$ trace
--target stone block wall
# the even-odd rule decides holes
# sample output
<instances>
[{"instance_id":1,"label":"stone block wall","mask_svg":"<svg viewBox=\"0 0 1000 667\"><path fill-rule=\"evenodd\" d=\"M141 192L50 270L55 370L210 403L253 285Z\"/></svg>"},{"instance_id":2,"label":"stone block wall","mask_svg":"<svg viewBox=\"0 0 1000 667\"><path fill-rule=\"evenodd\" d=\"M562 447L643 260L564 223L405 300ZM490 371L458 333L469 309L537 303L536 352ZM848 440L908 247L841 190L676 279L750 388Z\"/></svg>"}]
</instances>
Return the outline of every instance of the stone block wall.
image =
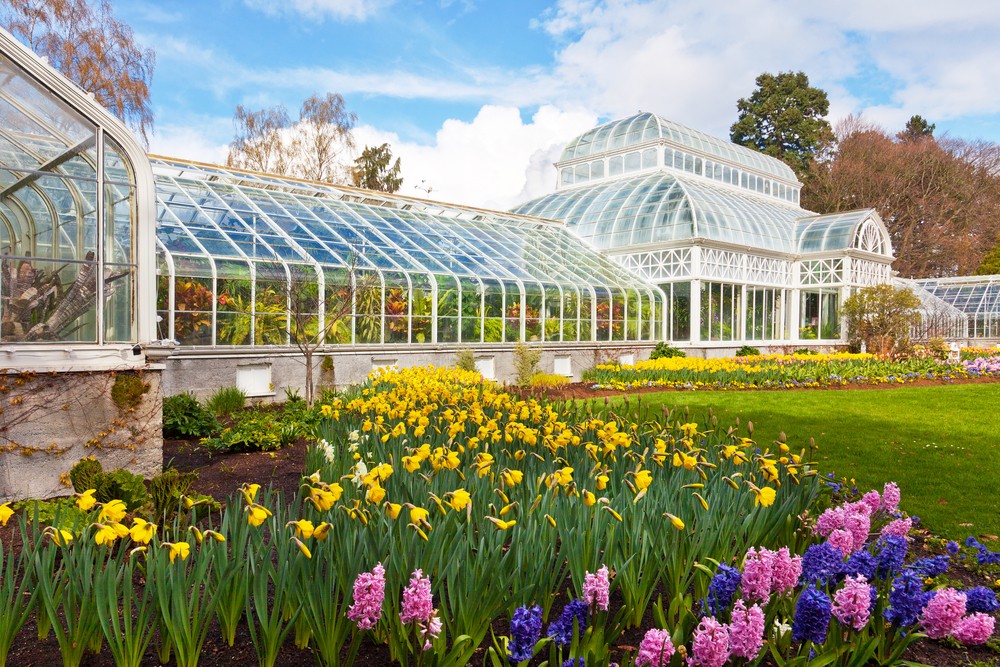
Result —
<instances>
[{"instance_id":1,"label":"stone block wall","mask_svg":"<svg viewBox=\"0 0 1000 667\"><path fill-rule=\"evenodd\" d=\"M30 498L42 499L73 493L67 474L75 463L86 456L95 456L106 470L125 468L137 474L153 476L162 470L162 377L159 369L49 373L5 372L0 377L0 502Z\"/></svg>"}]
</instances>

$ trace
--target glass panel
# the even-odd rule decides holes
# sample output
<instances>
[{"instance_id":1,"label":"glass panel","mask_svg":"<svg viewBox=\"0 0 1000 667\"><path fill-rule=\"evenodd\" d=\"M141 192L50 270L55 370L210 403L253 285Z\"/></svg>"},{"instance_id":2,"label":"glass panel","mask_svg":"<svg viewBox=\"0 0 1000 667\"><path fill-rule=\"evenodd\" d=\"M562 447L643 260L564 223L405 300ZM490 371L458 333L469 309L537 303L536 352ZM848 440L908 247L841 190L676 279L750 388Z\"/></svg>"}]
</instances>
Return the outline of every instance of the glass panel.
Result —
<instances>
[{"instance_id":1,"label":"glass panel","mask_svg":"<svg viewBox=\"0 0 1000 667\"><path fill-rule=\"evenodd\" d=\"M574 181L577 183L583 183L590 179L590 168L588 163L577 164L575 168Z\"/></svg>"},{"instance_id":2,"label":"glass panel","mask_svg":"<svg viewBox=\"0 0 1000 667\"><path fill-rule=\"evenodd\" d=\"M837 292L833 291L825 291L822 293L821 332L821 338L828 340L836 339L840 337L840 321L838 309L839 296Z\"/></svg>"},{"instance_id":3,"label":"glass panel","mask_svg":"<svg viewBox=\"0 0 1000 667\"><path fill-rule=\"evenodd\" d=\"M641 168L641 158L639 152L632 152L625 155L624 160L624 171L627 172L635 171Z\"/></svg>"},{"instance_id":4,"label":"glass panel","mask_svg":"<svg viewBox=\"0 0 1000 667\"><path fill-rule=\"evenodd\" d=\"M622 156L613 156L609 158L609 176L614 176L619 175L623 173L623 160Z\"/></svg>"},{"instance_id":5,"label":"glass panel","mask_svg":"<svg viewBox=\"0 0 1000 667\"><path fill-rule=\"evenodd\" d=\"M660 286L671 296L671 340L681 341L690 339L690 294L691 286L689 282L683 282Z\"/></svg>"},{"instance_id":6,"label":"glass panel","mask_svg":"<svg viewBox=\"0 0 1000 667\"><path fill-rule=\"evenodd\" d=\"M645 169L657 167L657 151L654 149L647 149L642 152L642 168Z\"/></svg>"},{"instance_id":7,"label":"glass panel","mask_svg":"<svg viewBox=\"0 0 1000 667\"><path fill-rule=\"evenodd\" d=\"M461 329L463 342L479 342L482 338L482 288L479 282L473 279L463 278L461 282L462 292L462 322Z\"/></svg>"},{"instance_id":8,"label":"glass panel","mask_svg":"<svg viewBox=\"0 0 1000 667\"><path fill-rule=\"evenodd\" d=\"M577 341L579 334L579 297L576 290L564 287L563 302L563 314L561 335L563 341Z\"/></svg>"},{"instance_id":9,"label":"glass panel","mask_svg":"<svg viewBox=\"0 0 1000 667\"><path fill-rule=\"evenodd\" d=\"M561 185L565 186L568 185L572 185L574 181L573 173L573 169L570 167L566 167L561 170L560 175Z\"/></svg>"},{"instance_id":10,"label":"glass panel","mask_svg":"<svg viewBox=\"0 0 1000 667\"><path fill-rule=\"evenodd\" d=\"M632 290L627 291L626 305L626 330L625 335L627 340L637 340L639 337L639 317L640 311L638 294Z\"/></svg>"},{"instance_id":11,"label":"glass panel","mask_svg":"<svg viewBox=\"0 0 1000 667\"><path fill-rule=\"evenodd\" d=\"M485 280L484 309L484 342L502 342L504 333L503 306L504 289L502 284L494 280Z\"/></svg>"},{"instance_id":12,"label":"glass panel","mask_svg":"<svg viewBox=\"0 0 1000 667\"><path fill-rule=\"evenodd\" d=\"M0 297L0 339L4 342L48 342L63 341L97 343L96 312L96 300L98 267L96 262L70 263L35 260L4 258L0 262L0 273L4 289Z\"/></svg>"},{"instance_id":13,"label":"glass panel","mask_svg":"<svg viewBox=\"0 0 1000 667\"><path fill-rule=\"evenodd\" d=\"M212 312L214 299L211 278L179 276L174 279L175 302L174 337L181 345L211 345ZM169 280L169 276L161 276L161 279ZM167 295L164 290L164 306ZM224 306L220 298L220 309Z\"/></svg>"},{"instance_id":14,"label":"glass panel","mask_svg":"<svg viewBox=\"0 0 1000 667\"><path fill-rule=\"evenodd\" d=\"M579 340L584 341L591 341L594 329L594 321L593 308L594 300L589 290L581 290L580 301L580 322L579 326L580 334Z\"/></svg>"},{"instance_id":15,"label":"glass panel","mask_svg":"<svg viewBox=\"0 0 1000 667\"><path fill-rule=\"evenodd\" d=\"M604 177L604 160L599 160L591 163L591 178L595 179Z\"/></svg>"},{"instance_id":16,"label":"glass panel","mask_svg":"<svg viewBox=\"0 0 1000 667\"><path fill-rule=\"evenodd\" d=\"M506 303L505 304L505 336L504 340L507 342L516 342L521 340L521 334L520 323L522 304L522 297L519 286L515 283L505 281L504 284Z\"/></svg>"},{"instance_id":17,"label":"glass panel","mask_svg":"<svg viewBox=\"0 0 1000 667\"><path fill-rule=\"evenodd\" d=\"M544 340L549 341L556 341L560 340L561 332L561 314L562 300L560 292L558 288L553 286L546 286L545 291L545 298L543 315L544 321L543 326Z\"/></svg>"},{"instance_id":18,"label":"glass panel","mask_svg":"<svg viewBox=\"0 0 1000 667\"><path fill-rule=\"evenodd\" d=\"M537 284L530 283L525 286L526 292L525 321L525 341L540 341L542 332L541 325L542 291Z\"/></svg>"},{"instance_id":19,"label":"glass panel","mask_svg":"<svg viewBox=\"0 0 1000 667\"><path fill-rule=\"evenodd\" d=\"M805 339L818 339L820 320L820 293L816 291L801 292L800 320L799 331L800 338Z\"/></svg>"}]
</instances>

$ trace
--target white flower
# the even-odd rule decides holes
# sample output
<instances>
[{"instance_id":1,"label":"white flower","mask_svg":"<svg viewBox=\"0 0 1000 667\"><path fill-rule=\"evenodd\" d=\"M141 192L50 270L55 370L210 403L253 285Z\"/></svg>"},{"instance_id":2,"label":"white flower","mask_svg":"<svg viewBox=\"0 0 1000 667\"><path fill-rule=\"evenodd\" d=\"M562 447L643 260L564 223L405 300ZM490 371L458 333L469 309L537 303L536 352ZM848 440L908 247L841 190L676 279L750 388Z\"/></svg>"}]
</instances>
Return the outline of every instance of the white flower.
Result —
<instances>
[{"instance_id":1,"label":"white flower","mask_svg":"<svg viewBox=\"0 0 1000 667\"><path fill-rule=\"evenodd\" d=\"M355 443L360 440L360 434L359 430L354 430L349 433L348 438L349 442Z\"/></svg>"},{"instance_id":2,"label":"white flower","mask_svg":"<svg viewBox=\"0 0 1000 667\"><path fill-rule=\"evenodd\" d=\"M368 472L367 466L363 460L361 460L353 467L354 473L352 480L358 487L362 486L364 477Z\"/></svg>"}]
</instances>

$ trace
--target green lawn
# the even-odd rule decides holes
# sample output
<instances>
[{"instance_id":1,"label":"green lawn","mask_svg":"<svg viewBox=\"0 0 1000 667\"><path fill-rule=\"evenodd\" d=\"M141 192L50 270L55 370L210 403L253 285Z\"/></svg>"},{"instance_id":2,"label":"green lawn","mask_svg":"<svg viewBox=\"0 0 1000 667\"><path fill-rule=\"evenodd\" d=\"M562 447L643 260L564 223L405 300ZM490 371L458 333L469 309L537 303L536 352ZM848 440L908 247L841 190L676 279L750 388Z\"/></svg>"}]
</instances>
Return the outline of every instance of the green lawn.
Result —
<instances>
[{"instance_id":1,"label":"green lawn","mask_svg":"<svg viewBox=\"0 0 1000 667\"><path fill-rule=\"evenodd\" d=\"M719 417L719 426L724 428L739 419L743 430L748 419L755 424L754 439L763 444L775 440L782 430L795 452L813 438L818 446L817 458L822 471L856 479L859 489L879 488L887 481L896 481L902 489L904 510L920 517L924 525L937 534L960 540L969 535L1000 535L1000 383L944 386L822 391L758 391L668 392L642 395L642 403L673 408L688 406L699 424L705 424L709 406Z\"/></svg>"}]
</instances>

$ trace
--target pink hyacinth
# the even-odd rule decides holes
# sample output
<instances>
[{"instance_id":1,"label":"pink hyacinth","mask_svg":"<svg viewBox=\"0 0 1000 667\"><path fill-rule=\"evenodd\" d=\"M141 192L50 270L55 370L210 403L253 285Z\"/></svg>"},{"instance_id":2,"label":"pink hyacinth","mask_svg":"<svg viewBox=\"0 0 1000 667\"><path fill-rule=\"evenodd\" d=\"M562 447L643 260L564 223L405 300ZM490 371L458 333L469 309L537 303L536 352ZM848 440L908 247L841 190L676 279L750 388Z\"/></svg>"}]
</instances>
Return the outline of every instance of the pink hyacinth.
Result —
<instances>
[{"instance_id":1,"label":"pink hyacinth","mask_svg":"<svg viewBox=\"0 0 1000 667\"><path fill-rule=\"evenodd\" d=\"M353 592L354 602L349 609L348 618L357 623L359 629L370 630L377 624L381 617L385 591L385 571L380 562L372 571L359 574L355 582Z\"/></svg>"},{"instance_id":2,"label":"pink hyacinth","mask_svg":"<svg viewBox=\"0 0 1000 667\"><path fill-rule=\"evenodd\" d=\"M420 621L426 623L434 616L430 577L424 577L421 568L413 572L409 585L403 591L402 611L400 613L400 620L404 625Z\"/></svg>"},{"instance_id":3,"label":"pink hyacinth","mask_svg":"<svg viewBox=\"0 0 1000 667\"><path fill-rule=\"evenodd\" d=\"M871 528L871 520L870 516L861 511L853 511L845 513L844 518L844 529L851 533L853 540L852 550L844 555L847 555L862 548L868 539Z\"/></svg>"},{"instance_id":4,"label":"pink hyacinth","mask_svg":"<svg viewBox=\"0 0 1000 667\"><path fill-rule=\"evenodd\" d=\"M762 547L758 550L752 547L747 550L744 562L741 585L742 597L747 600L754 601L767 601L770 595L773 566L772 552Z\"/></svg>"},{"instance_id":5,"label":"pink hyacinth","mask_svg":"<svg viewBox=\"0 0 1000 667\"><path fill-rule=\"evenodd\" d=\"M609 607L609 590L610 586L609 573L607 566L602 566L597 573L586 572L583 588L583 599L589 605L596 605L601 611L607 611Z\"/></svg>"},{"instance_id":6,"label":"pink hyacinth","mask_svg":"<svg viewBox=\"0 0 1000 667\"><path fill-rule=\"evenodd\" d=\"M781 595L794 589L798 582L802 572L802 557L798 555L792 555L788 547L783 547L776 552L772 552L772 571L770 592Z\"/></svg>"},{"instance_id":7,"label":"pink hyacinth","mask_svg":"<svg viewBox=\"0 0 1000 667\"><path fill-rule=\"evenodd\" d=\"M764 641L765 619L764 613L760 606L755 604L748 609L742 600L737 600L732 613L731 621L728 627L730 649L732 656L741 657L751 660L755 659L762 649Z\"/></svg>"},{"instance_id":8,"label":"pink hyacinth","mask_svg":"<svg viewBox=\"0 0 1000 667\"><path fill-rule=\"evenodd\" d=\"M868 623L870 615L871 597L871 589L866 578L862 574L855 577L847 577L844 586L835 593L832 608L832 613L842 624L850 626L859 631Z\"/></svg>"},{"instance_id":9,"label":"pink hyacinth","mask_svg":"<svg viewBox=\"0 0 1000 667\"><path fill-rule=\"evenodd\" d=\"M668 630L653 628L647 631L640 645L638 654L635 660L635 667L666 667L675 651Z\"/></svg>"},{"instance_id":10,"label":"pink hyacinth","mask_svg":"<svg viewBox=\"0 0 1000 667\"><path fill-rule=\"evenodd\" d=\"M961 619L953 631L952 636L958 641L966 645L976 645L983 644L991 638L995 628L995 619L992 615L976 612Z\"/></svg>"},{"instance_id":11,"label":"pink hyacinth","mask_svg":"<svg viewBox=\"0 0 1000 667\"><path fill-rule=\"evenodd\" d=\"M706 617L701 620L694 633L688 664L703 667L722 667L729 658L729 635L726 625L719 622L713 617Z\"/></svg>"},{"instance_id":12,"label":"pink hyacinth","mask_svg":"<svg viewBox=\"0 0 1000 667\"><path fill-rule=\"evenodd\" d=\"M832 546L836 548L846 557L853 553L854 537L850 532L844 529L834 529L830 534L827 541Z\"/></svg>"},{"instance_id":13,"label":"pink hyacinth","mask_svg":"<svg viewBox=\"0 0 1000 667\"><path fill-rule=\"evenodd\" d=\"M867 509L868 516L870 516L880 509L882 501L879 493L875 490L871 490L862 497L861 501Z\"/></svg>"},{"instance_id":14,"label":"pink hyacinth","mask_svg":"<svg viewBox=\"0 0 1000 667\"><path fill-rule=\"evenodd\" d=\"M906 537L912 528L912 521L909 517L904 519L895 519L884 527L881 532L881 536L894 535L902 537Z\"/></svg>"},{"instance_id":15,"label":"pink hyacinth","mask_svg":"<svg viewBox=\"0 0 1000 667\"><path fill-rule=\"evenodd\" d=\"M940 639L952 633L958 626L966 610L966 595L951 588L945 588L937 592L926 605L920 617L920 623L927 636L934 639Z\"/></svg>"},{"instance_id":16,"label":"pink hyacinth","mask_svg":"<svg viewBox=\"0 0 1000 667\"><path fill-rule=\"evenodd\" d=\"M442 621L437 615L437 610L432 610L432 614L430 618L426 620L419 620L415 622L418 629L418 634L419 638L424 640L422 650L427 651L432 647L431 640L438 637L442 628Z\"/></svg>"},{"instance_id":17,"label":"pink hyacinth","mask_svg":"<svg viewBox=\"0 0 1000 667\"><path fill-rule=\"evenodd\" d=\"M882 496L882 508L884 512L891 513L897 511L900 500L900 488L893 482L889 482L884 485Z\"/></svg>"},{"instance_id":18,"label":"pink hyacinth","mask_svg":"<svg viewBox=\"0 0 1000 667\"><path fill-rule=\"evenodd\" d=\"M833 530L844 527L844 510L841 506L834 508L829 508L820 515L813 529L814 534L825 537L829 535Z\"/></svg>"}]
</instances>

